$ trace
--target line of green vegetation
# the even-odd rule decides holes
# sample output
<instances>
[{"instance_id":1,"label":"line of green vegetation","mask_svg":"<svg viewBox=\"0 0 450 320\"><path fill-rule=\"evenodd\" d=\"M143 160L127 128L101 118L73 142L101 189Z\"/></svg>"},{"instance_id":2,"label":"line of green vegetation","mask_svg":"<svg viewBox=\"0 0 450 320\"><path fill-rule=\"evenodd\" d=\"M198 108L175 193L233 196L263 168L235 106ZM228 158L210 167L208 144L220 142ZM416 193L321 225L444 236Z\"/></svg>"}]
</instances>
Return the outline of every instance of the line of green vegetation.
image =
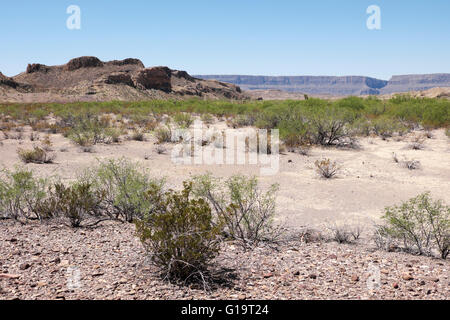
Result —
<instances>
[{"instance_id":1,"label":"line of green vegetation","mask_svg":"<svg viewBox=\"0 0 450 320\"><path fill-rule=\"evenodd\" d=\"M93 133L93 136L102 138L108 126L105 122L100 134L86 129L93 127L92 122L103 124L97 117L107 114L114 114L121 118L131 119L128 123L152 131L158 126L164 114L170 115L180 127L189 127L193 120L189 114L198 114L203 119L213 116L226 122L231 127L253 126L266 129L279 129L281 139L287 148L305 145L337 145L356 136L373 134L386 138L396 134L401 135L409 131L419 128L427 130L450 127L450 99L413 98L407 95L399 95L387 100L382 100L375 97L362 98L358 97L349 97L338 100L310 99L302 101L287 100L283 101L210 101L195 99L180 101L170 100L166 101L158 100L135 102L84 102L61 104L0 104L0 117L6 131L8 129L5 117L38 127L44 118L51 115L61 120L55 126L54 131L83 140L86 132ZM77 136L77 128L81 130L83 136Z\"/></svg>"}]
</instances>

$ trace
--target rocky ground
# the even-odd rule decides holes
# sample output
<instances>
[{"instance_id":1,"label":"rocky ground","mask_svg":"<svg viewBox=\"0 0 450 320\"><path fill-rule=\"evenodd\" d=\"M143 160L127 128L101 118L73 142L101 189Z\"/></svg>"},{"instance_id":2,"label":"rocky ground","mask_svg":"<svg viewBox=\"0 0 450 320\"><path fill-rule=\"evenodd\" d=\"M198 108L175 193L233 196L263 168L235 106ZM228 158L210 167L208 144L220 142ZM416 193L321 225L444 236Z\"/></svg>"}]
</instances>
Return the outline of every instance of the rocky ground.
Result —
<instances>
[{"instance_id":1,"label":"rocky ground","mask_svg":"<svg viewBox=\"0 0 450 320\"><path fill-rule=\"evenodd\" d=\"M338 244L334 242L321 242L305 243L296 238L273 247L260 247L246 252L234 243L227 243L216 262L216 278L224 281L213 280L208 291L196 284L183 286L169 283L160 277L156 268L150 264L142 246L134 234L134 226L129 224L107 223L93 229L81 229L75 230L55 222L49 224L33 223L23 225L10 221L0 221L0 299L305 299L450 299L450 261L410 255L405 253L390 253L376 250L366 242L350 245ZM374 278L377 285L377 273L380 277L379 288L369 285Z\"/></svg>"}]
</instances>

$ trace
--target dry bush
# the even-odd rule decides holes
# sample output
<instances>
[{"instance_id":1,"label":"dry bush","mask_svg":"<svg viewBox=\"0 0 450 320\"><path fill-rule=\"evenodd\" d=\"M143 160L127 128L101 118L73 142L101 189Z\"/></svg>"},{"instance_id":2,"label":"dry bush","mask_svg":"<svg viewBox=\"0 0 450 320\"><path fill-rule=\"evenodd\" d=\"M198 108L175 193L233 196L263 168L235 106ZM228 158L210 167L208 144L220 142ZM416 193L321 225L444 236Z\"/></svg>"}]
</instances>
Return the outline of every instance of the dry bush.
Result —
<instances>
[{"instance_id":1,"label":"dry bush","mask_svg":"<svg viewBox=\"0 0 450 320\"><path fill-rule=\"evenodd\" d=\"M144 130L140 128L136 128L132 134L131 137L132 140L137 141L145 141L145 135Z\"/></svg>"},{"instance_id":2,"label":"dry bush","mask_svg":"<svg viewBox=\"0 0 450 320\"><path fill-rule=\"evenodd\" d=\"M413 150L422 150L425 148L424 143L426 138L424 136L420 135L414 137L409 145L409 148Z\"/></svg>"},{"instance_id":3,"label":"dry bush","mask_svg":"<svg viewBox=\"0 0 450 320\"><path fill-rule=\"evenodd\" d=\"M169 125L165 127L162 127L155 130L155 136L157 140L157 143L161 144L164 143L168 143L172 141L172 131Z\"/></svg>"},{"instance_id":4,"label":"dry bush","mask_svg":"<svg viewBox=\"0 0 450 320\"><path fill-rule=\"evenodd\" d=\"M161 145L157 145L155 148L156 153L159 154L166 154L167 150L167 148Z\"/></svg>"},{"instance_id":5,"label":"dry bush","mask_svg":"<svg viewBox=\"0 0 450 320\"><path fill-rule=\"evenodd\" d=\"M363 230L362 226L357 225L359 226L339 225L335 224L333 225L328 227L331 236L331 240L342 244L344 243L348 244L353 243L359 239L363 231Z\"/></svg>"},{"instance_id":6,"label":"dry bush","mask_svg":"<svg viewBox=\"0 0 450 320\"><path fill-rule=\"evenodd\" d=\"M60 183L55 184L53 188L49 188L46 198L38 203L34 208L34 210L39 217L47 218L52 217L61 217L67 219L69 222L71 227L76 228L81 227L83 221L89 218L97 220L93 223L86 224L83 226L92 226L104 220L102 218L102 203L105 196L105 192L99 191L94 191L91 184L84 182L77 182L71 186L67 187Z\"/></svg>"},{"instance_id":7,"label":"dry bush","mask_svg":"<svg viewBox=\"0 0 450 320\"><path fill-rule=\"evenodd\" d=\"M406 168L410 170L416 170L421 168L421 165L420 161L416 160L406 160L406 159L400 163Z\"/></svg>"},{"instance_id":8,"label":"dry bush","mask_svg":"<svg viewBox=\"0 0 450 320\"><path fill-rule=\"evenodd\" d=\"M336 176L340 170L340 166L335 162L333 162L329 159L324 159L320 161L317 160L315 163L317 173L322 177L326 179L330 179Z\"/></svg>"},{"instance_id":9,"label":"dry bush","mask_svg":"<svg viewBox=\"0 0 450 320\"><path fill-rule=\"evenodd\" d=\"M36 146L35 146L33 150L18 149L17 153L18 153L20 159L25 163L29 163L44 164L53 163L54 159L56 158L56 154L51 154L49 153L45 150Z\"/></svg>"}]
</instances>

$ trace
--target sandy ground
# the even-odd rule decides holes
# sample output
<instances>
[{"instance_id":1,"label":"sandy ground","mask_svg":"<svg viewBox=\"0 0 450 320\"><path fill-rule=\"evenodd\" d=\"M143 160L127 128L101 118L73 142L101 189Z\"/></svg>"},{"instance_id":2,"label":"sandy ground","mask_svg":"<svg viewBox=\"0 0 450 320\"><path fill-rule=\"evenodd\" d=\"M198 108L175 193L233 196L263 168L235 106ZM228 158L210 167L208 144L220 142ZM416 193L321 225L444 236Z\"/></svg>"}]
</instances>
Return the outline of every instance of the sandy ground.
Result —
<instances>
[{"instance_id":1,"label":"sandy ground","mask_svg":"<svg viewBox=\"0 0 450 320\"><path fill-rule=\"evenodd\" d=\"M277 199L277 219L293 228L304 226L325 226L331 224L362 224L370 227L380 218L384 207L396 204L429 190L433 197L450 203L450 139L445 136L444 130L432 131L433 137L424 142L425 150L411 150L408 146L413 136L423 134L423 132L414 132L405 137L391 138L385 141L379 138L368 137L358 139L361 146L359 150L347 150L332 148L313 148L307 157L296 153L285 153L280 156L280 171L272 176L261 176L260 181L265 188L273 183L278 183L280 187ZM56 157L54 164L29 164L25 167L32 169L38 176L48 176L57 175L66 180L74 179L83 169L93 166L101 159L125 157L141 163L154 177L165 177L172 188L179 188L182 181L193 175L210 172L219 177L228 177L237 173L252 175L260 175L260 165L174 165L171 156L172 144L166 144L167 154L158 154L155 150L155 138L148 133L145 142L131 141L124 141L118 144L104 145L95 145L93 153L85 153L61 135L50 135ZM31 127L25 130L23 140L3 140L0 144L0 167L11 169L20 162L17 152L18 148L29 148L41 142L31 142L29 138ZM327 180L320 178L315 170L314 161L329 158L338 163L342 168L336 179ZM393 152L401 160L420 160L421 168L417 170L410 170L393 161ZM217 123L217 128L225 128L225 123ZM40 133L41 140L46 136Z\"/></svg>"}]
</instances>

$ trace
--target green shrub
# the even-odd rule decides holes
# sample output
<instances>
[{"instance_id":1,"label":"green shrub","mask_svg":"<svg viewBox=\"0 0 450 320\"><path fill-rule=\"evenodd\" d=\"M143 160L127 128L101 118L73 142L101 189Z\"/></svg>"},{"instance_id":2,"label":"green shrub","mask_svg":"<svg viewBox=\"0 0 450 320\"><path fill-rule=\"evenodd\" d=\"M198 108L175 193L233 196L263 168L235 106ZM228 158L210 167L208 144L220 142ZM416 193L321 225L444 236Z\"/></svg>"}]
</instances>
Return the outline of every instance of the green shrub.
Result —
<instances>
[{"instance_id":1,"label":"green shrub","mask_svg":"<svg viewBox=\"0 0 450 320\"><path fill-rule=\"evenodd\" d=\"M421 254L431 255L433 250L437 250L442 258L446 259L450 251L450 206L445 205L442 201L435 201L430 197L430 193L424 193L398 206L389 207L385 209L385 213L383 217L385 224L378 227L376 233L378 244L385 245L391 241L403 246L403 249Z\"/></svg>"},{"instance_id":2,"label":"green shrub","mask_svg":"<svg viewBox=\"0 0 450 320\"><path fill-rule=\"evenodd\" d=\"M153 205L150 211L135 222L138 236L149 253L154 264L161 268L166 277L186 280L197 275L203 278L203 274L212 260L218 254L220 247L219 236L221 232L221 224L213 221L213 216L209 205L202 199L195 200L191 198L192 183L184 183L184 190L179 193L170 191L162 195L157 191L149 191L148 195L152 200Z\"/></svg>"},{"instance_id":3,"label":"green shrub","mask_svg":"<svg viewBox=\"0 0 450 320\"><path fill-rule=\"evenodd\" d=\"M216 213L217 219L225 222L225 232L229 238L240 240L243 245L254 245L261 241L268 241L275 240L280 234L280 229L274 226L273 221L275 213L275 200L278 189L278 185L272 185L267 192L263 192L259 189L256 177L251 178L235 175L224 182L220 179L214 178L209 174L194 177L194 194L199 197L208 201Z\"/></svg>"},{"instance_id":4,"label":"green shrub","mask_svg":"<svg viewBox=\"0 0 450 320\"><path fill-rule=\"evenodd\" d=\"M450 138L450 128L447 128L445 132L446 136Z\"/></svg>"},{"instance_id":5,"label":"green shrub","mask_svg":"<svg viewBox=\"0 0 450 320\"><path fill-rule=\"evenodd\" d=\"M145 210L147 210L150 204L145 196L145 192L150 188L156 188L161 191L164 184L163 180L152 179L143 171L138 169L138 165L123 158L116 160L112 159L100 163L98 167L87 171L82 178L82 181L86 181L92 184L95 190L99 191L104 190L108 214L115 219L121 218L131 223L137 217L141 216Z\"/></svg>"},{"instance_id":6,"label":"green shrub","mask_svg":"<svg viewBox=\"0 0 450 320\"><path fill-rule=\"evenodd\" d=\"M5 170L0 177L0 217L6 218L17 219L21 218L25 219L42 218L38 215L36 215L33 208L38 203L45 197L47 189L48 181L44 179L39 179L34 177L32 171L17 167L14 171Z\"/></svg>"},{"instance_id":7,"label":"green shrub","mask_svg":"<svg viewBox=\"0 0 450 320\"><path fill-rule=\"evenodd\" d=\"M49 189L46 199L42 201L36 206L35 211L40 213L41 216L62 217L68 219L70 226L76 228L81 227L82 221L89 217L97 219L93 224L97 224L101 220L97 220L102 216L102 202L105 196L105 192L94 191L89 183L82 182L80 183L76 183L71 186L67 187L60 183L55 184L53 189Z\"/></svg>"},{"instance_id":8,"label":"green shrub","mask_svg":"<svg viewBox=\"0 0 450 320\"><path fill-rule=\"evenodd\" d=\"M50 154L45 150L39 147L36 146L31 150L18 149L17 154L18 152L19 157L24 163L28 163L45 164L52 163L56 156L55 154Z\"/></svg>"},{"instance_id":9,"label":"green shrub","mask_svg":"<svg viewBox=\"0 0 450 320\"><path fill-rule=\"evenodd\" d=\"M178 113L173 116L175 123L177 123L180 128L188 128L192 125L194 121L190 114L186 113Z\"/></svg>"}]
</instances>

